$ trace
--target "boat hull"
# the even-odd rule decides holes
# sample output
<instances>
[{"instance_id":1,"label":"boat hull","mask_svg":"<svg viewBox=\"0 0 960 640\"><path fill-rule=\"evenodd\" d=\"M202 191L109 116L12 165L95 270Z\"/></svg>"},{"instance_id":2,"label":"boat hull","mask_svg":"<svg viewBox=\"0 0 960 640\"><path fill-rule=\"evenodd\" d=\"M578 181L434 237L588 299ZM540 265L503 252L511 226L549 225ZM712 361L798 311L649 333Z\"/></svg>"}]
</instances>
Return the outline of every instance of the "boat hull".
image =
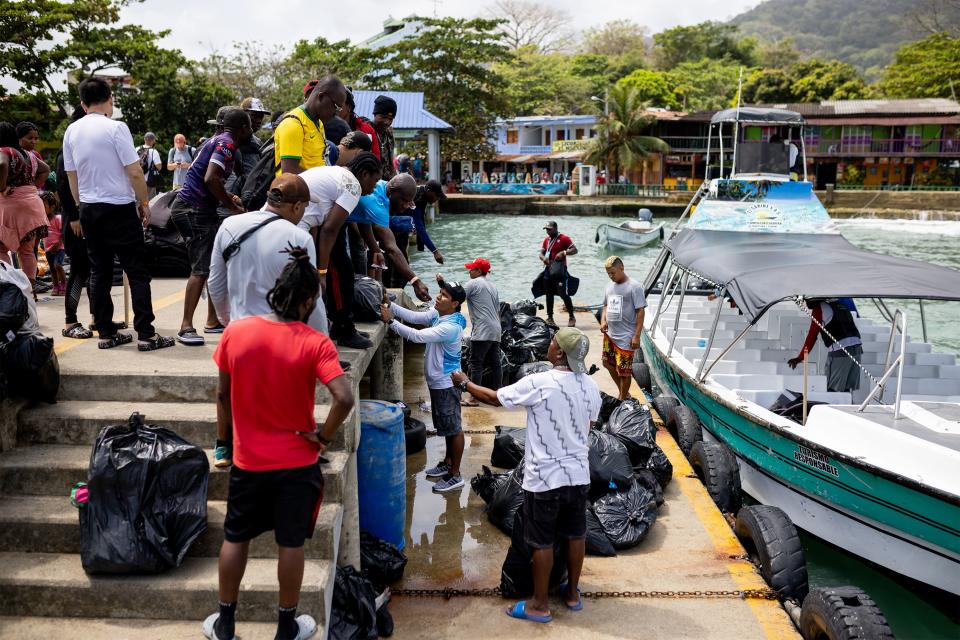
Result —
<instances>
[{"instance_id":1,"label":"boat hull","mask_svg":"<svg viewBox=\"0 0 960 640\"><path fill-rule=\"evenodd\" d=\"M663 224L647 231L635 231L607 224L601 224L597 230L597 241L601 244L613 249L639 249L663 238Z\"/></svg>"},{"instance_id":2,"label":"boat hull","mask_svg":"<svg viewBox=\"0 0 960 640\"><path fill-rule=\"evenodd\" d=\"M799 528L854 554L903 575L960 596L960 501L887 474L825 449L789 430L754 419L745 409L746 401L731 402L697 384L677 363L665 357L662 349L644 332L643 349L657 382L695 412L703 425L705 439L724 442L738 458L742 489L757 501L782 508Z\"/></svg>"}]
</instances>

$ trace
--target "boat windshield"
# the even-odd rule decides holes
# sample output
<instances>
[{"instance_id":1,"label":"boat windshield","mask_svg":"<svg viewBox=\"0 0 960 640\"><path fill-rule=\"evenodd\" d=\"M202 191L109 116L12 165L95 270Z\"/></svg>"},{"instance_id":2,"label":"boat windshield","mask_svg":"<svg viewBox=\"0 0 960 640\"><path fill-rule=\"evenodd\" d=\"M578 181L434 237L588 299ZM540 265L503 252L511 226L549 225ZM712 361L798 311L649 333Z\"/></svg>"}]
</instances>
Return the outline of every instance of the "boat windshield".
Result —
<instances>
[{"instance_id":1,"label":"boat windshield","mask_svg":"<svg viewBox=\"0 0 960 640\"><path fill-rule=\"evenodd\" d=\"M754 179L716 179L711 182L708 194L696 207L687 226L698 229L808 233L835 233L836 229L823 206L813 192L811 182L783 182Z\"/></svg>"},{"instance_id":2,"label":"boat windshield","mask_svg":"<svg viewBox=\"0 0 960 640\"><path fill-rule=\"evenodd\" d=\"M791 150L789 146L781 142L741 142L737 149L737 166L735 172L739 174L763 174L789 176L791 169L790 162ZM793 151L794 161L796 158L796 151Z\"/></svg>"}]
</instances>

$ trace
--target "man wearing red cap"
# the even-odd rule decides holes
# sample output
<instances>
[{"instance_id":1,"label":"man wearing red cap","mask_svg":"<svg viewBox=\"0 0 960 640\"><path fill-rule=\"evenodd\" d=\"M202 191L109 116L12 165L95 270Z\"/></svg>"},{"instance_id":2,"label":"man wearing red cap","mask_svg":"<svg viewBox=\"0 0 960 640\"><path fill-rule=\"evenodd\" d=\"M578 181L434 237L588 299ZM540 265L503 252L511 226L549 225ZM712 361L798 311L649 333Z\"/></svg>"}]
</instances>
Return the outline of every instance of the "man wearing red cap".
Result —
<instances>
[{"instance_id":1,"label":"man wearing red cap","mask_svg":"<svg viewBox=\"0 0 960 640\"><path fill-rule=\"evenodd\" d=\"M500 302L497 288L487 276L491 269L490 261L482 257L479 257L463 266L468 270L471 279L462 285L465 291L471 325L470 358L470 378L485 386L494 389L499 389L502 383L500 340L501 330L499 315ZM479 406L468 393L461 404L465 406ZM437 280L442 287L444 281L442 275L438 273ZM484 370L488 370L488 377L483 376Z\"/></svg>"}]
</instances>

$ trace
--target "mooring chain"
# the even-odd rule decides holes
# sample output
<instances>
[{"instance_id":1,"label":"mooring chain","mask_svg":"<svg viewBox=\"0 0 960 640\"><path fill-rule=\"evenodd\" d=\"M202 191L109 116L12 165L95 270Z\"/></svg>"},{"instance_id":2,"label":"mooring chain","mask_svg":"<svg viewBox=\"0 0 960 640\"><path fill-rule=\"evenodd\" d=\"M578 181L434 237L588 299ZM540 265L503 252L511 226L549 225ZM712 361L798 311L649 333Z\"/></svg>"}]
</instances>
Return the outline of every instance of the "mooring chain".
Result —
<instances>
[{"instance_id":1,"label":"mooring chain","mask_svg":"<svg viewBox=\"0 0 960 640\"><path fill-rule=\"evenodd\" d=\"M827 336L836 344L843 353L855 363L858 367L870 380L875 386L880 386L880 380L876 378L855 358L847 350L844 346L840 345L839 341L827 331L822 323L816 319L811 310L806 305L802 296L797 296L794 300L799 309L807 314L810 318L819 328ZM880 398L877 398L879 404L882 404Z\"/></svg>"},{"instance_id":2,"label":"mooring chain","mask_svg":"<svg viewBox=\"0 0 960 640\"><path fill-rule=\"evenodd\" d=\"M591 599L617 598L670 599L747 599L778 600L782 597L772 589L717 590L619 591L582 591L581 597ZM411 597L451 599L455 597L501 597L502 593L499 587L487 588L460 589L452 588L410 589L391 589L391 595Z\"/></svg>"}]
</instances>

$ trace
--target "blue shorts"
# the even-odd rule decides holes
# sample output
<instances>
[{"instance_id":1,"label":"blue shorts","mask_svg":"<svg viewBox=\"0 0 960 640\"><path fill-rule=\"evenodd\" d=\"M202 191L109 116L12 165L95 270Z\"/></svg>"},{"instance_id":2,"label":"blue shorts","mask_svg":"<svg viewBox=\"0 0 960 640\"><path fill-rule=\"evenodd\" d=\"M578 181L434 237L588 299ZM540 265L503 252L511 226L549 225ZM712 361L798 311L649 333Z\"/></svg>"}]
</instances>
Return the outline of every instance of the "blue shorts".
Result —
<instances>
[{"instance_id":1,"label":"blue shorts","mask_svg":"<svg viewBox=\"0 0 960 640\"><path fill-rule=\"evenodd\" d=\"M61 250L46 253L47 262L50 267L57 266L61 266L64 264L66 253L64 249L59 249Z\"/></svg>"}]
</instances>

